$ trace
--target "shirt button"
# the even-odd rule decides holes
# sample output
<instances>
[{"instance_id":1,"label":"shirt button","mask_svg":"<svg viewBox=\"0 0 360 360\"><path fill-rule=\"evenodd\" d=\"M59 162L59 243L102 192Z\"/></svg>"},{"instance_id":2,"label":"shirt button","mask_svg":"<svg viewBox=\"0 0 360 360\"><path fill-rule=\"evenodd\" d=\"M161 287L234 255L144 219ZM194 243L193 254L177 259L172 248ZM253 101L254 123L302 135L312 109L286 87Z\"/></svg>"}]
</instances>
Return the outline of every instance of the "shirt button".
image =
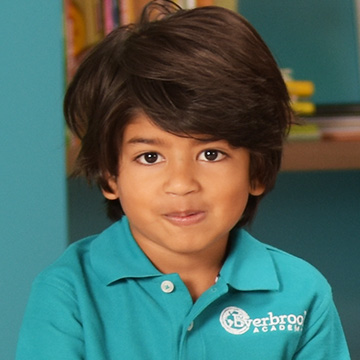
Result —
<instances>
[{"instance_id":1,"label":"shirt button","mask_svg":"<svg viewBox=\"0 0 360 360\"><path fill-rule=\"evenodd\" d=\"M166 280L161 283L161 290L165 293L169 293L173 292L175 286L174 285L171 281Z\"/></svg>"},{"instance_id":2,"label":"shirt button","mask_svg":"<svg viewBox=\"0 0 360 360\"><path fill-rule=\"evenodd\" d=\"M188 327L187 330L190 331L192 330L194 326L194 322L192 321Z\"/></svg>"}]
</instances>

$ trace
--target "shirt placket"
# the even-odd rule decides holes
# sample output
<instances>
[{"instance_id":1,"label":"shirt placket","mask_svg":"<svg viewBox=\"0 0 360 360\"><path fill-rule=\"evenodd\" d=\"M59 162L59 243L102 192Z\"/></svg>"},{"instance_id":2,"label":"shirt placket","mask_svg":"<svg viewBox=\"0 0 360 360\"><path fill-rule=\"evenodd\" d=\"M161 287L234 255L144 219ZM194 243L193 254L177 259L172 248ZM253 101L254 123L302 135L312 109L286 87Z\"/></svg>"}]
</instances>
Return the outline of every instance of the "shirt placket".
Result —
<instances>
[{"instance_id":1,"label":"shirt placket","mask_svg":"<svg viewBox=\"0 0 360 360\"><path fill-rule=\"evenodd\" d=\"M228 287L224 281L219 281L207 291L204 293L192 307L190 313L186 317L183 324L179 346L179 360L205 360L209 358L205 344L204 334L205 332L204 325L201 320L200 314L211 304L228 291Z\"/></svg>"}]
</instances>

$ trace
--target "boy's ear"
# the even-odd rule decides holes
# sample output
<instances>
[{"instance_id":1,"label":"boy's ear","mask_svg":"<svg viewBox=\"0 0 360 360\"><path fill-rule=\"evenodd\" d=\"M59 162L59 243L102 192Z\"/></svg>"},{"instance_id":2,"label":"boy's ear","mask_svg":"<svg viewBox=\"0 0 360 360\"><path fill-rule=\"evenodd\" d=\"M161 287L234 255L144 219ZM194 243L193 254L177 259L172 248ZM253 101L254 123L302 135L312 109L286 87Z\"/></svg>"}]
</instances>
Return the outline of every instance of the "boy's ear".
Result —
<instances>
[{"instance_id":1,"label":"boy's ear","mask_svg":"<svg viewBox=\"0 0 360 360\"><path fill-rule=\"evenodd\" d=\"M115 200L119 198L117 186L116 177L114 176L109 175L107 179L107 184L106 189L104 186L101 190L104 197L109 200Z\"/></svg>"},{"instance_id":2,"label":"boy's ear","mask_svg":"<svg viewBox=\"0 0 360 360\"><path fill-rule=\"evenodd\" d=\"M249 193L254 196L259 196L263 194L265 190L265 185L262 184L257 180L251 182L250 187Z\"/></svg>"}]
</instances>

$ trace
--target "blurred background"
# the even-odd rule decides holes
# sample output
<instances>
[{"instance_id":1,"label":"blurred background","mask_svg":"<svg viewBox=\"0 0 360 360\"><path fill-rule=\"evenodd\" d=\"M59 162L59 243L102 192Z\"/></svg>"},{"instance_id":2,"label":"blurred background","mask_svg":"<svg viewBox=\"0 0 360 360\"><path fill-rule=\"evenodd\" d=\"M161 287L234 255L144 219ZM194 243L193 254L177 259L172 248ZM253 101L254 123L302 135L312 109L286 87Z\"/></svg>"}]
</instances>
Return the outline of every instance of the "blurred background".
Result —
<instances>
[{"instance_id":1,"label":"blurred background","mask_svg":"<svg viewBox=\"0 0 360 360\"><path fill-rule=\"evenodd\" d=\"M73 179L68 176L78 142L67 134L62 114L62 101L66 85L78 63L92 46L118 23L133 21L143 0L119 0L109 19L109 9L102 0L75 1L52 1L2 0L0 7L0 227L0 359L13 359L19 330L33 279L46 266L55 260L70 242L100 231L111 223L105 217L103 198L97 188L89 188L83 179ZM212 3L230 8L243 14L258 30L268 44L283 71L296 108L305 124L300 130L294 128L285 149L284 164L275 189L261 204L257 218L250 228L251 232L264 242L271 244L307 260L321 271L332 285L335 299L343 324L353 359L360 359L359 329L360 313L360 144L359 131L360 127L359 18L358 0L304 0L300 2L291 2L284 0L198 0L184 1L182 5L191 7ZM90 9L96 9L94 13L100 28L91 28Z\"/></svg>"}]
</instances>

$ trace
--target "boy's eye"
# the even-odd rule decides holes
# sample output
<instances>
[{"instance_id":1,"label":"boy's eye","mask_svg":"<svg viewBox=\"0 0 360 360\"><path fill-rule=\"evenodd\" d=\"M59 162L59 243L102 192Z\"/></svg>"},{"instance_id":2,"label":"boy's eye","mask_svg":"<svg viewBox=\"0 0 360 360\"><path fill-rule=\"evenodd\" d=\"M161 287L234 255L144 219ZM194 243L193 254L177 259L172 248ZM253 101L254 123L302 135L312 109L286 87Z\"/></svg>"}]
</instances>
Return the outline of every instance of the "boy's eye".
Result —
<instances>
[{"instance_id":1,"label":"boy's eye","mask_svg":"<svg viewBox=\"0 0 360 360\"><path fill-rule=\"evenodd\" d=\"M226 155L222 152L218 150L210 149L209 149L202 152L199 157L199 160L206 161L213 161L213 162L222 160Z\"/></svg>"},{"instance_id":2,"label":"boy's eye","mask_svg":"<svg viewBox=\"0 0 360 360\"><path fill-rule=\"evenodd\" d=\"M162 161L162 159L161 155L155 152L148 152L137 157L136 160L137 161L142 164L149 165L157 163Z\"/></svg>"}]
</instances>

